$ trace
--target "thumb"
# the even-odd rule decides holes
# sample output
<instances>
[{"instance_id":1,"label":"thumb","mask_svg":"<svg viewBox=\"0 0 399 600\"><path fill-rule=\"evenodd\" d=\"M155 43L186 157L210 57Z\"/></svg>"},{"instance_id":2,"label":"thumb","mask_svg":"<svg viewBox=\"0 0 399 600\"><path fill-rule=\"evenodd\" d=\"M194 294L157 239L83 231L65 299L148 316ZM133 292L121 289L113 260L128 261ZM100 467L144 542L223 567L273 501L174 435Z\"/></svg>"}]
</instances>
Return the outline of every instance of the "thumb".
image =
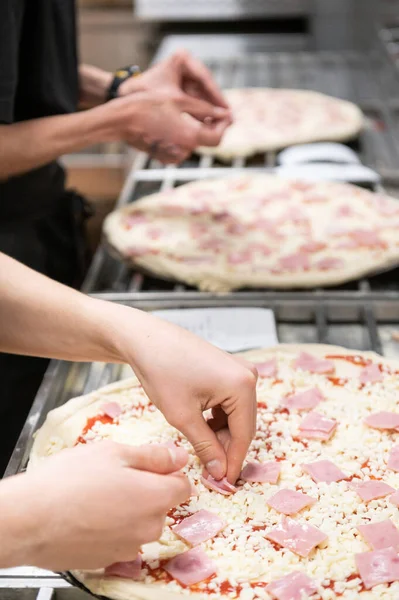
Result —
<instances>
[{"instance_id":1,"label":"thumb","mask_svg":"<svg viewBox=\"0 0 399 600\"><path fill-rule=\"evenodd\" d=\"M159 474L169 474L177 472L185 466L188 460L188 454L185 449L177 447L172 448L153 444L155 445L145 445L136 447L130 446L123 446L122 457L127 467L144 471L148 471Z\"/></svg>"},{"instance_id":2,"label":"thumb","mask_svg":"<svg viewBox=\"0 0 399 600\"><path fill-rule=\"evenodd\" d=\"M194 450L208 472L214 479L219 480L225 476L227 467L226 454L221 444L216 435L209 426L203 417L202 412L194 417L186 419L183 428L179 428L192 445Z\"/></svg>"}]
</instances>

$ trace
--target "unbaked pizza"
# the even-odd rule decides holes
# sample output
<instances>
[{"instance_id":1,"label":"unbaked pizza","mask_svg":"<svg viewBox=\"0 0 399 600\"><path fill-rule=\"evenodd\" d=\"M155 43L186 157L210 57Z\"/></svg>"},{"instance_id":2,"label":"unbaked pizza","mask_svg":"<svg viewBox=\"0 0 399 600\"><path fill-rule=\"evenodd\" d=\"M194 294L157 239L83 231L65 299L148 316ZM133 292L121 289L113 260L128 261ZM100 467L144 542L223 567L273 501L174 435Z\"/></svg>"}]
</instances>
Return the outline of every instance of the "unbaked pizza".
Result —
<instances>
[{"instance_id":1,"label":"unbaked pizza","mask_svg":"<svg viewBox=\"0 0 399 600\"><path fill-rule=\"evenodd\" d=\"M232 110L234 122L226 132L219 146L215 148L200 148L198 152L215 156L223 160L229 160L237 156L244 157L267 151L281 149L295 144L320 141L345 141L357 136L364 126L364 118L360 109L352 103L312 91L288 89L256 88L226 90L225 96Z\"/></svg>"},{"instance_id":2,"label":"unbaked pizza","mask_svg":"<svg viewBox=\"0 0 399 600\"><path fill-rule=\"evenodd\" d=\"M74 572L75 577L94 593L119 600L179 600L185 597L196 599L279 600L301 600L307 597L329 599L397 600L399 596L399 363L372 353L353 352L340 347L312 345L281 345L271 349L253 351L244 355L256 364L259 373L257 430L237 485L203 478L201 466L186 439L166 422L163 416L150 402L136 378L121 381L69 402L50 413L36 437L31 458L30 469L50 455L77 444L91 444L104 439L130 444L173 444L187 448L191 456L185 472L196 489L189 501L169 511L161 540L142 547L139 557L133 562L117 563L97 572Z\"/></svg>"},{"instance_id":3,"label":"unbaked pizza","mask_svg":"<svg viewBox=\"0 0 399 600\"><path fill-rule=\"evenodd\" d=\"M105 221L104 232L110 248L134 266L164 278L179 280L204 290L222 292L245 287L303 288L335 285L399 264L399 202L392 198L344 183L292 181L265 174L247 174L237 177L198 181L149 196L111 213Z\"/></svg>"}]
</instances>

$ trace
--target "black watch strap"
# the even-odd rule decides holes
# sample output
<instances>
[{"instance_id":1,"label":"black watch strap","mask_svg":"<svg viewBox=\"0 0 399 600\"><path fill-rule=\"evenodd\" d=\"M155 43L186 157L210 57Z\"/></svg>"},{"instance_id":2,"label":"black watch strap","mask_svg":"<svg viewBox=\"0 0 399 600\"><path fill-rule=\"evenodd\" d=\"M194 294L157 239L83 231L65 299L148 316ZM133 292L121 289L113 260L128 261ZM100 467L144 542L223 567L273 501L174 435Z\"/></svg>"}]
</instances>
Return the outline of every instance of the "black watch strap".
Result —
<instances>
[{"instance_id":1,"label":"black watch strap","mask_svg":"<svg viewBox=\"0 0 399 600\"><path fill-rule=\"evenodd\" d=\"M114 99L118 96L118 90L120 85L125 81L131 77L137 76L141 74L140 68L136 65L132 65L117 70L114 74L114 77L110 86L107 93L107 101Z\"/></svg>"}]
</instances>

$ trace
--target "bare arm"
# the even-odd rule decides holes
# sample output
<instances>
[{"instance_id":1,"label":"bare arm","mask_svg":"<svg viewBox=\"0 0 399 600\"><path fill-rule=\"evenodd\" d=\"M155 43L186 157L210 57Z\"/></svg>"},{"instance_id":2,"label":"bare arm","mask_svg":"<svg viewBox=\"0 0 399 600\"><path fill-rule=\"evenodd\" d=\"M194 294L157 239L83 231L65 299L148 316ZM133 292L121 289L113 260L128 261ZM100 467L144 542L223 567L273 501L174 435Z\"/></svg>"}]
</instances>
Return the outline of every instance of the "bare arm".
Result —
<instances>
[{"instance_id":1,"label":"bare arm","mask_svg":"<svg viewBox=\"0 0 399 600\"><path fill-rule=\"evenodd\" d=\"M113 79L113 74L91 65L81 64L79 68L80 100L83 105L94 106L105 102L107 93Z\"/></svg>"},{"instance_id":2,"label":"bare arm","mask_svg":"<svg viewBox=\"0 0 399 600\"><path fill-rule=\"evenodd\" d=\"M256 414L255 381L257 371L249 364L228 355L186 331L135 309L94 299L56 283L9 258L0 254L0 351L83 361L125 362L131 365L148 395L163 413L168 421L188 438L208 471L218 480L227 474L231 482L237 479L255 428ZM230 436L225 448L203 417L203 411L217 408L219 412L218 428L227 428ZM165 373L168 380L165 386Z\"/></svg>"}]
</instances>

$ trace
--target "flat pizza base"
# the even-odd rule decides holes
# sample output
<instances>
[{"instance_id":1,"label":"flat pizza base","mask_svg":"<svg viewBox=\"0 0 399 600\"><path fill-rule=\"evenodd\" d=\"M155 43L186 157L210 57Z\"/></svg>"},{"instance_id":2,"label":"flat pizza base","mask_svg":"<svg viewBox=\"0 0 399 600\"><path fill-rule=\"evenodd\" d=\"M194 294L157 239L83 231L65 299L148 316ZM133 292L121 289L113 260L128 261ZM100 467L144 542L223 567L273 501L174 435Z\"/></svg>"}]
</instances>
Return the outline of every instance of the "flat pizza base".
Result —
<instances>
[{"instance_id":1,"label":"flat pizza base","mask_svg":"<svg viewBox=\"0 0 399 600\"><path fill-rule=\"evenodd\" d=\"M74 444L89 417L98 414L101 403L116 400L123 401L124 393L139 386L136 376L132 378L111 384L84 396L73 399L49 413L44 424L36 434L28 466L28 470L34 469L44 458ZM185 597L191 597L200 600L210 597L206 594L194 593L196 594L178 593L167 590L156 584L143 584L119 578L104 578L92 573L75 571L72 575L94 594L117 600L180 600ZM273 348L254 350L240 354L247 359L256 362L269 359L277 353L287 355L289 360L302 351L308 352L315 356L323 357L327 354L333 354L351 356L359 356L375 360L382 364L399 369L399 361L384 358L373 352L361 352L336 346L313 344L282 344ZM370 591L361 595L365 597L375 598L374 594ZM389 594L385 598L392 598Z\"/></svg>"},{"instance_id":2,"label":"flat pizza base","mask_svg":"<svg viewBox=\"0 0 399 600\"><path fill-rule=\"evenodd\" d=\"M340 240L326 233L330 225L343 223L351 229L371 229L380 223L392 228L394 218L399 228L399 213L383 217L375 208L368 205L378 195L353 185L329 182L308 183L310 193L323 195L329 200L321 204L305 204L306 193L290 189L299 182L291 182L272 175L251 175L193 182L170 191L151 195L111 213L104 222L104 235L112 254L143 271L164 279L181 281L205 291L223 293L242 288L304 289L335 286L395 267L399 262L399 246L395 229L383 232L387 245L386 249L363 248L348 250L336 248ZM215 222L213 211L227 210L231 218L244 225L256 224L257 220L278 220L285 211L290 209L304 211L309 221L311 233L307 235L295 222L283 224L283 240L273 238L267 230L250 230L242 235L232 235L222 230L223 224ZM280 259L288 254L297 252L309 238L327 244L327 248L315 254L309 254L311 265L308 270L274 271ZM229 253L241 253L251 242L262 243L271 250L271 256L259 259L257 255L241 265L231 265L228 261ZM198 223L204 223L209 229L201 236L222 239L226 245L219 253L199 248L201 239L195 240L190 229ZM138 224L129 230L124 227L124 220L141 212L155 228L164 228L163 236L155 240L147 238L146 225ZM290 199L277 200L260 208L250 204L251 199L285 192L291 194ZM317 267L317 259L336 257L343 261L342 267L323 270ZM342 202L358 211L357 217L338 218L334 212ZM160 212L172 203L182 207L188 214L165 217ZM190 214L190 210L201 204L201 193L208 196L209 214ZM239 193L231 188L234 183L238 186L245 181L249 188ZM131 254L131 248L143 246L147 251L137 255ZM388 202L399 211L398 201L386 196ZM207 262L200 262L205 257Z\"/></svg>"},{"instance_id":3,"label":"flat pizza base","mask_svg":"<svg viewBox=\"0 0 399 600\"><path fill-rule=\"evenodd\" d=\"M218 147L201 147L196 150L200 154L213 156L225 162L238 157L246 157L262 152L278 150L297 144L324 141L338 142L347 141L356 137L364 127L364 117L362 111L353 103L312 91L288 89L258 88L248 88L244 89L232 89L224 91L227 101L232 107L234 122L226 132ZM291 124L280 105L287 102L298 109L300 117L297 122ZM262 123L261 117L256 119L256 110L263 107L275 113L271 119L282 126L270 126L270 122ZM332 123L327 117L331 108L343 116ZM243 116L239 105L244 100L245 106Z\"/></svg>"}]
</instances>

